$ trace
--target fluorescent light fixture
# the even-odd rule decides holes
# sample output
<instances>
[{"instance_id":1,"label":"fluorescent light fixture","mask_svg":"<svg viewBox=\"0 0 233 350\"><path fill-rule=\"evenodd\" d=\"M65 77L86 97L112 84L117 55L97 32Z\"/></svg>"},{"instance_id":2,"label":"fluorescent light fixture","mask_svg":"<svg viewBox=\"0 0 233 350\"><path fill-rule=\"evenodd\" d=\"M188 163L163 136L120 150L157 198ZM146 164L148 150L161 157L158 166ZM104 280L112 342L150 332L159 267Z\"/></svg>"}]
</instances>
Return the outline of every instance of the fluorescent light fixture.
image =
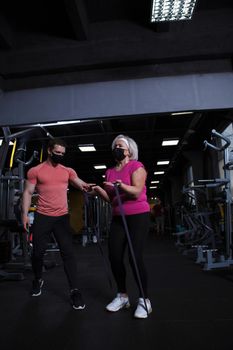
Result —
<instances>
[{"instance_id":1,"label":"fluorescent light fixture","mask_svg":"<svg viewBox=\"0 0 233 350\"><path fill-rule=\"evenodd\" d=\"M59 126L61 125L74 124L82 122L79 120L74 120L72 121L62 121L47 123L43 123L33 124L32 126L44 127L47 126Z\"/></svg>"},{"instance_id":2,"label":"fluorescent light fixture","mask_svg":"<svg viewBox=\"0 0 233 350\"><path fill-rule=\"evenodd\" d=\"M105 178L105 175L102 175L102 178Z\"/></svg>"},{"instance_id":3,"label":"fluorescent light fixture","mask_svg":"<svg viewBox=\"0 0 233 350\"><path fill-rule=\"evenodd\" d=\"M0 147L2 144L3 140L1 138L0 141Z\"/></svg>"},{"instance_id":4,"label":"fluorescent light fixture","mask_svg":"<svg viewBox=\"0 0 233 350\"><path fill-rule=\"evenodd\" d=\"M158 181L151 181L151 184L155 184L161 182L157 180Z\"/></svg>"},{"instance_id":5,"label":"fluorescent light fixture","mask_svg":"<svg viewBox=\"0 0 233 350\"><path fill-rule=\"evenodd\" d=\"M164 171L158 171L153 173L156 175L160 175L164 174Z\"/></svg>"},{"instance_id":6,"label":"fluorescent light fixture","mask_svg":"<svg viewBox=\"0 0 233 350\"><path fill-rule=\"evenodd\" d=\"M91 145L79 145L78 148L79 148L81 152L91 152L96 151L96 150L93 144L89 144Z\"/></svg>"},{"instance_id":7,"label":"fluorescent light fixture","mask_svg":"<svg viewBox=\"0 0 233 350\"><path fill-rule=\"evenodd\" d=\"M159 161L158 160L157 165L168 165L170 161L169 160L165 160L163 161Z\"/></svg>"},{"instance_id":8,"label":"fluorescent light fixture","mask_svg":"<svg viewBox=\"0 0 233 350\"><path fill-rule=\"evenodd\" d=\"M153 0L151 19L151 22L173 21L184 20L189 20L192 18L193 12L196 2L196 0Z\"/></svg>"},{"instance_id":9,"label":"fluorescent light fixture","mask_svg":"<svg viewBox=\"0 0 233 350\"><path fill-rule=\"evenodd\" d=\"M184 112L177 112L171 113L172 116L187 115L189 115L195 113L191 111L188 111Z\"/></svg>"},{"instance_id":10,"label":"fluorescent light fixture","mask_svg":"<svg viewBox=\"0 0 233 350\"><path fill-rule=\"evenodd\" d=\"M158 187L156 186L151 186L148 188L152 189L156 189Z\"/></svg>"},{"instance_id":11,"label":"fluorescent light fixture","mask_svg":"<svg viewBox=\"0 0 233 350\"><path fill-rule=\"evenodd\" d=\"M174 146L178 144L179 143L179 139L164 139L162 143L162 146Z\"/></svg>"},{"instance_id":12,"label":"fluorescent light fixture","mask_svg":"<svg viewBox=\"0 0 233 350\"><path fill-rule=\"evenodd\" d=\"M96 170L105 169L106 169L106 165L94 165L94 167Z\"/></svg>"}]
</instances>

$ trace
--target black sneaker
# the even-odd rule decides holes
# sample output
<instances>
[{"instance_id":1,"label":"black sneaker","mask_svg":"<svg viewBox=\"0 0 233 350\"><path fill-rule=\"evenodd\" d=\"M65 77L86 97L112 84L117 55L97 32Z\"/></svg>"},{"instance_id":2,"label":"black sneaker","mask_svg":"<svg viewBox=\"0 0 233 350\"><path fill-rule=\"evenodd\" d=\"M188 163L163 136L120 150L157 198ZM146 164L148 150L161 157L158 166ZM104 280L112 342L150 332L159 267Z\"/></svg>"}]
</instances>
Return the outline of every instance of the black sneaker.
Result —
<instances>
[{"instance_id":1,"label":"black sneaker","mask_svg":"<svg viewBox=\"0 0 233 350\"><path fill-rule=\"evenodd\" d=\"M41 295L41 289L44 283L44 280L40 279L38 280L33 280L32 285L31 296L37 296Z\"/></svg>"},{"instance_id":2,"label":"black sneaker","mask_svg":"<svg viewBox=\"0 0 233 350\"><path fill-rule=\"evenodd\" d=\"M82 298L82 296L80 292L76 289L75 289L71 291L71 299L72 307L77 310L81 310L85 308L85 304Z\"/></svg>"}]
</instances>

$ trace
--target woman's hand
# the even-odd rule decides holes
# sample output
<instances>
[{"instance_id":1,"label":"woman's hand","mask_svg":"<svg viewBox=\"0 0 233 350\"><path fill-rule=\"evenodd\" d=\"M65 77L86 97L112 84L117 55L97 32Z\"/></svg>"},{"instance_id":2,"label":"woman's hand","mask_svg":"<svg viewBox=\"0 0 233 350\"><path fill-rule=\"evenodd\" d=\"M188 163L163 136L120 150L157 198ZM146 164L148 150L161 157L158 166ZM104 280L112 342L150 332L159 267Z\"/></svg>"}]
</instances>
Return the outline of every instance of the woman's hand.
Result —
<instances>
[{"instance_id":1,"label":"woman's hand","mask_svg":"<svg viewBox=\"0 0 233 350\"><path fill-rule=\"evenodd\" d=\"M92 185L90 191L92 192L93 191L97 193L100 193L102 189L101 186L97 185Z\"/></svg>"},{"instance_id":2,"label":"woman's hand","mask_svg":"<svg viewBox=\"0 0 233 350\"><path fill-rule=\"evenodd\" d=\"M121 179L117 179L114 183L115 184L119 187L123 186L122 185L122 180Z\"/></svg>"},{"instance_id":3,"label":"woman's hand","mask_svg":"<svg viewBox=\"0 0 233 350\"><path fill-rule=\"evenodd\" d=\"M108 187L112 189L114 185L112 182L108 182L107 181L103 182L104 187L107 188L108 188Z\"/></svg>"}]
</instances>

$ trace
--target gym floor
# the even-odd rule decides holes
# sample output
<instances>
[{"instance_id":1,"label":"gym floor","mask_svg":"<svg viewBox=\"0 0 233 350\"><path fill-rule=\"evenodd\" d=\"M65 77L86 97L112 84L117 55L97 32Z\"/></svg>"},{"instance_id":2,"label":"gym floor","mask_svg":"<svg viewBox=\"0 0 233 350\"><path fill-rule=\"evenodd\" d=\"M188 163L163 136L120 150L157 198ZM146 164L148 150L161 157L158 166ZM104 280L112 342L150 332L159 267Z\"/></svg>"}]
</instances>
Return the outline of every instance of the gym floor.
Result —
<instances>
[{"instance_id":1,"label":"gym floor","mask_svg":"<svg viewBox=\"0 0 233 350\"><path fill-rule=\"evenodd\" d=\"M32 272L24 271L25 279L21 281L1 281L0 286L0 318L1 350L12 350L18 348L25 350L49 350L97 349L122 350L126 349L187 350L233 350L233 270L230 269L206 272L189 257L183 255L178 252L172 240L155 238L151 232L148 238L145 254L145 261L148 268L150 298L152 302L153 311L147 320L133 319L133 313L136 303L137 295L134 281L128 269L128 289L132 306L129 310L122 310L113 314L105 311L105 306L115 295L115 291L111 290L107 279L105 266L97 244L91 244L84 247L80 244L75 244L79 265L80 285L86 304L86 309L82 311L72 309L67 291L67 284L59 256L55 256L58 266L47 270L44 274L45 283L41 297L30 297L29 293L31 286ZM103 246L106 255L106 242Z\"/></svg>"}]
</instances>

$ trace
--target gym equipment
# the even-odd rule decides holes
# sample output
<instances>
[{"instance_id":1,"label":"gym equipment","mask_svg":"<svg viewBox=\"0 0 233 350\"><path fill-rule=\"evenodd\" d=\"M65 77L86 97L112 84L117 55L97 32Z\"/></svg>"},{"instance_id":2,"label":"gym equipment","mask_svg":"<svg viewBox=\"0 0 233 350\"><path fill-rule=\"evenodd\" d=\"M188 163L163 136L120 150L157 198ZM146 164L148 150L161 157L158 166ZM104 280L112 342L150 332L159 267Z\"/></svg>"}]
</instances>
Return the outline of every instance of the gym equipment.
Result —
<instances>
[{"instance_id":1,"label":"gym equipment","mask_svg":"<svg viewBox=\"0 0 233 350\"><path fill-rule=\"evenodd\" d=\"M217 139L219 145L222 141L222 145L218 147L211 143L204 141L204 149L210 148L218 152L224 152L223 156L224 166L223 164L224 178L220 178L199 180L197 185L191 186L183 189L183 193L189 197L188 206L183 203L180 207L181 224L184 229L180 232L173 233L177 238L176 246L183 248L188 247L185 253L195 250L197 251L197 263L204 263L203 269L208 271L212 269L228 267L233 264L232 253L233 246L232 241L232 200L230 172L233 168L233 161L230 148L231 142L228 138L213 129L211 132L212 137ZM223 222L224 230L224 237L221 236L220 229L220 224L214 226L210 219L211 215L218 213L208 208L209 198L209 189L214 189L222 190L218 199L222 203L218 208L219 216ZM205 194L207 206L204 210L199 205L196 194ZM224 216L223 213L223 206L224 208ZM203 233L200 236L199 232Z\"/></svg>"},{"instance_id":2,"label":"gym equipment","mask_svg":"<svg viewBox=\"0 0 233 350\"><path fill-rule=\"evenodd\" d=\"M224 179L204 180L199 181L205 185L212 185L219 182L223 186L223 190L225 199L224 226L225 230L225 254L221 254L220 257L213 258L213 252L206 249L207 257L207 262L204 267L204 270L210 270L216 268L228 267L233 264L232 253L232 198L230 176L230 172L233 163L230 156L230 152L229 147L231 143L230 139L213 129L211 132L212 137L216 137L219 141L223 141L225 142L222 146L218 147L204 140L204 149L210 148L218 152L224 152L223 160L224 162L223 168L224 172Z\"/></svg>"},{"instance_id":3,"label":"gym equipment","mask_svg":"<svg viewBox=\"0 0 233 350\"><path fill-rule=\"evenodd\" d=\"M30 165L38 156L38 152L35 150L29 160L26 160L26 142L39 127L35 128L31 128L12 134L9 127L2 127L4 138L0 147L0 233L1 231L0 239L4 239L10 242L11 248L11 253L9 261L5 262L0 271L0 277L7 281L7 275L10 279L14 278L18 280L24 279L22 274L14 274L6 272L4 269L9 268L26 268L31 266L30 259L30 251L28 243L28 239L21 222L21 210L20 206L22 193L24 188L25 167ZM9 143L13 142L12 150Z\"/></svg>"},{"instance_id":4,"label":"gym equipment","mask_svg":"<svg viewBox=\"0 0 233 350\"><path fill-rule=\"evenodd\" d=\"M97 196L93 196L87 193L84 193L84 230L82 234L82 244L84 247L88 244L93 243L97 243L101 256L102 256L108 281L111 289L113 289L112 281L111 276L111 272L106 258L101 243L108 234L111 220L111 208L110 204L104 201Z\"/></svg>"},{"instance_id":5,"label":"gym equipment","mask_svg":"<svg viewBox=\"0 0 233 350\"><path fill-rule=\"evenodd\" d=\"M83 241L83 246L86 246L87 243L97 243L101 256L102 256L108 281L111 289L113 289L112 281L111 277L111 273L108 262L105 256L102 246L101 241L103 240L102 229L105 229L102 219L105 217L105 222L110 212L111 206L106 202L97 196L92 196L84 192L84 202L85 218L84 216L85 224L85 228L84 235L85 239ZM110 219L107 223L107 233L110 225ZM111 219L111 214L110 217Z\"/></svg>"},{"instance_id":6,"label":"gym equipment","mask_svg":"<svg viewBox=\"0 0 233 350\"><path fill-rule=\"evenodd\" d=\"M216 246L216 240L218 235L216 235L211 218L213 217L213 212L206 207L206 203L207 199L204 191L200 190L199 186L190 186L186 188L183 188L182 192L183 194L183 201L177 211L180 215L180 227L183 228L176 232L172 235L177 237L176 245L181 252L185 255L192 253L196 251L196 247L201 245L204 246L210 245L213 250ZM198 200L198 196L200 199L200 194L202 195L201 202L201 206Z\"/></svg>"},{"instance_id":7,"label":"gym equipment","mask_svg":"<svg viewBox=\"0 0 233 350\"><path fill-rule=\"evenodd\" d=\"M102 241L108 237L111 222L112 214L111 209L111 205L98 196L93 196L87 193L84 193L84 227L82 233L82 245L85 246L91 243L97 243L98 239L100 243Z\"/></svg>"}]
</instances>

